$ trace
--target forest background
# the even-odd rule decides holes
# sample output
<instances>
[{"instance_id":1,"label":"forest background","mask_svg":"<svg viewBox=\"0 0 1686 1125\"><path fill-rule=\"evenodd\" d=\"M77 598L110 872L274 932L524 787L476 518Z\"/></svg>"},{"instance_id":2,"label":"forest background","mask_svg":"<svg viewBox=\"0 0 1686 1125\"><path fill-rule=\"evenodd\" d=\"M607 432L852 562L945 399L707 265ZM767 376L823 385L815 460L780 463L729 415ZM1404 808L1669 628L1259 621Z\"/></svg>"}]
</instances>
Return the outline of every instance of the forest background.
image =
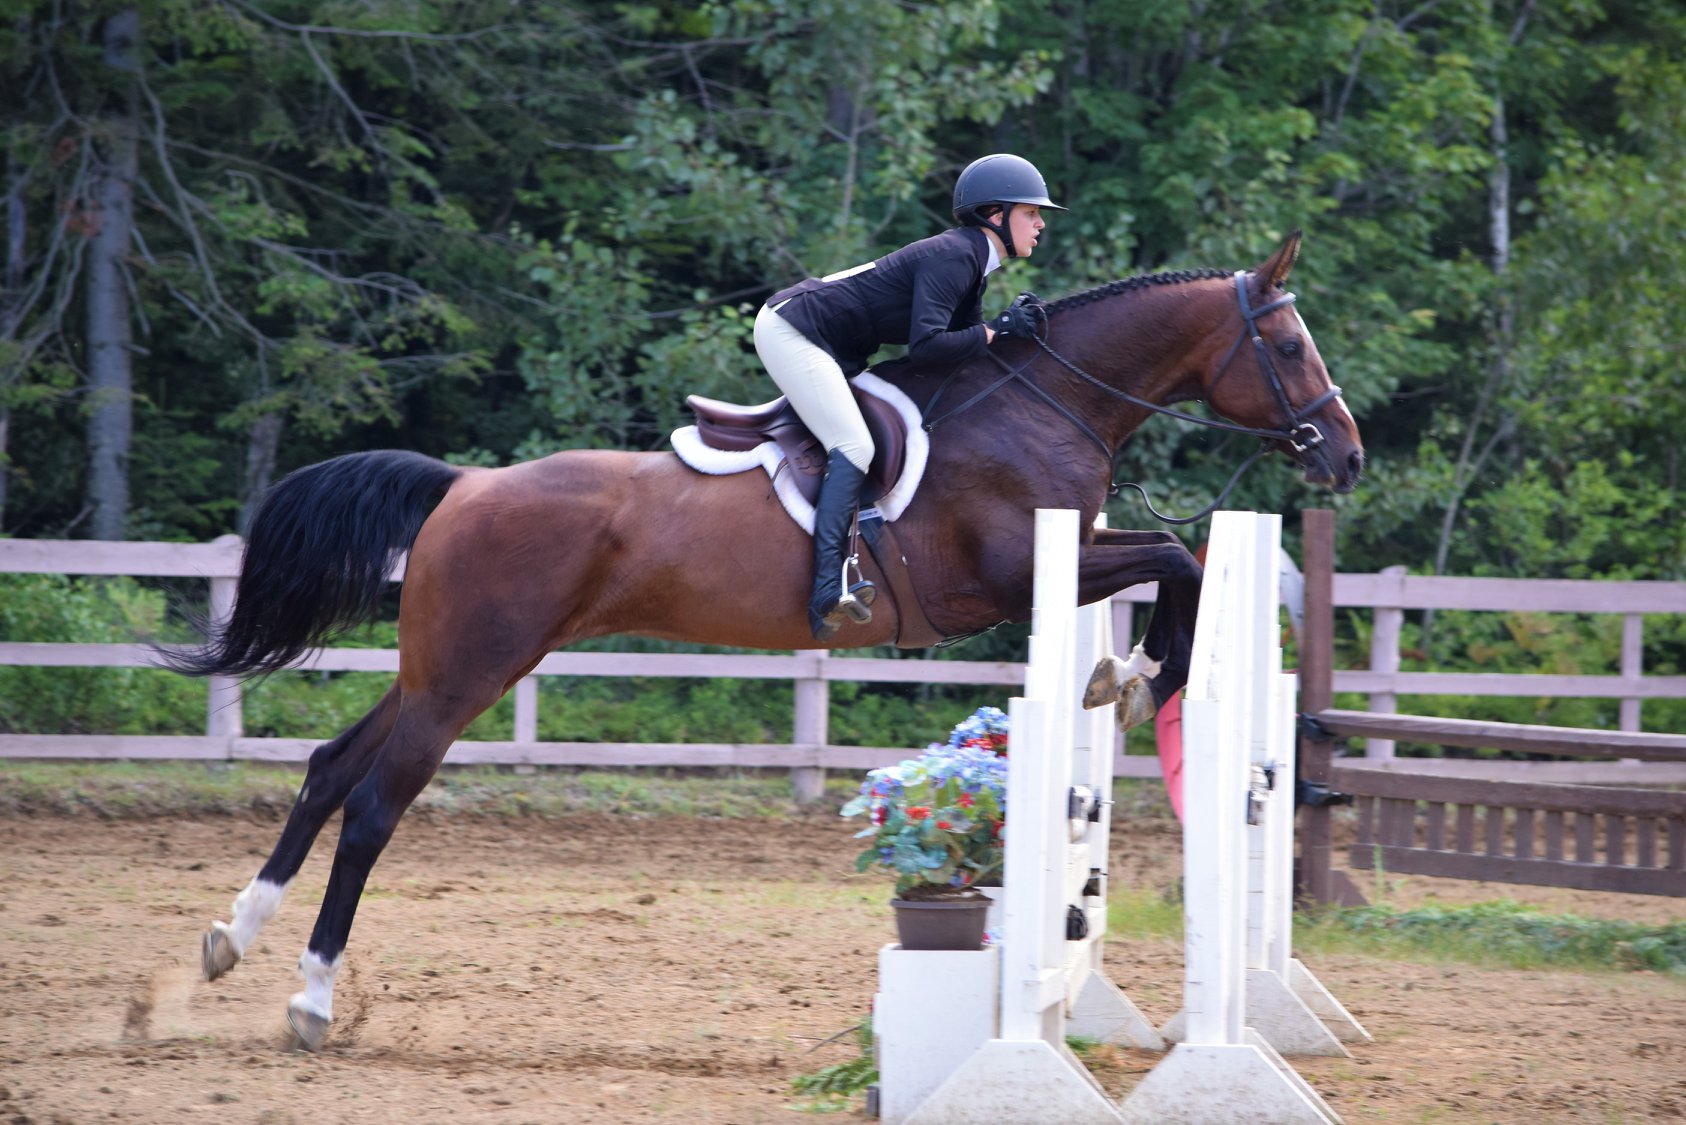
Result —
<instances>
[{"instance_id":1,"label":"forest background","mask_svg":"<svg viewBox=\"0 0 1686 1125\"><path fill-rule=\"evenodd\" d=\"M1679 465L1686 415L1686 10L1673 0L1298 0L1294 2L735 0L706 4L204 0L0 2L4 247L0 297L0 531L13 536L204 540L242 528L256 496L285 471L347 451L397 446L471 464L503 464L577 446L663 449L690 392L752 403L772 396L748 338L755 307L775 287L860 262L946 226L953 177L975 155L1010 150L1036 161L1062 203L1035 258L999 274L990 298L1002 307L1021 288L1053 297L1141 272L1255 265L1292 229L1306 232L1294 283L1301 309L1364 431L1371 466L1357 493L1336 499L1310 491L1279 458L1252 471L1232 504L1286 512L1336 506L1342 569L1539 577L1686 580ZM698 737L785 740L777 685L646 684L547 684L542 737ZM144 671L0 669L0 729L190 730L203 719L199 690ZM1412 620L1407 666L1608 671L1620 622L1522 615ZM173 627L155 586L1 575L0 638L103 641ZM1118 469L1173 511L1204 505L1251 447L1247 440L1154 420L1123 452ZM334 733L380 691L366 676L275 678L248 702L252 733ZM834 740L895 744L942 732L971 697L835 686ZM1613 726L1615 701L1486 701L1483 716ZM1686 659L1686 627L1648 621L1646 669L1675 672ZM958 658L1011 658L1014 633L962 645ZM1151 523L1136 503L1119 500L1113 525ZM1681 725L1667 705L1647 704L1648 729ZM1345 641L1361 652L1363 622L1345 621ZM391 643L390 623L362 643Z\"/></svg>"}]
</instances>

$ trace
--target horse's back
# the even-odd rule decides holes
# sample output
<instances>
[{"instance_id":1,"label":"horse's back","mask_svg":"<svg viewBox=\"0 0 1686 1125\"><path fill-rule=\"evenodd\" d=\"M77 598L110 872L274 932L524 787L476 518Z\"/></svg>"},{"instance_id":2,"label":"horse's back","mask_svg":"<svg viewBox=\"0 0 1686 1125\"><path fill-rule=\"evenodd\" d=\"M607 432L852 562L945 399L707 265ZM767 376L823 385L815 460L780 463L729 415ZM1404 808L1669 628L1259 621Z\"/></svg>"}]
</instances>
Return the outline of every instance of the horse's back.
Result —
<instances>
[{"instance_id":1,"label":"horse's back","mask_svg":"<svg viewBox=\"0 0 1686 1125\"><path fill-rule=\"evenodd\" d=\"M553 648L585 636L624 632L756 647L799 647L809 643L802 610L808 579L808 537L788 516L760 470L722 476L699 474L670 453L576 449L502 468L466 472L436 509L415 542L405 599L431 611L446 601L496 605L506 627L524 629L541 624Z\"/></svg>"}]
</instances>

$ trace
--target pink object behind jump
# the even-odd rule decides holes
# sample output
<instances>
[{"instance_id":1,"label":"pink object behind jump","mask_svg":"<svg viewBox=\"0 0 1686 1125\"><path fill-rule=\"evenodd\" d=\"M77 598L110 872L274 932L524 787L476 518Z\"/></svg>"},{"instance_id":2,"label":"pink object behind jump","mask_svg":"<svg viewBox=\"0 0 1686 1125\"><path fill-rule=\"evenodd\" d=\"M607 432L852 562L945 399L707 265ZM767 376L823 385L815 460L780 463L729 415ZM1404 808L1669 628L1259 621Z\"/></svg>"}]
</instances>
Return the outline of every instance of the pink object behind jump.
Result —
<instances>
[{"instance_id":1,"label":"pink object behind jump","mask_svg":"<svg viewBox=\"0 0 1686 1125\"><path fill-rule=\"evenodd\" d=\"M1178 691L1160 708L1154 719L1158 755L1168 796L1177 817L1181 821L1183 813L1183 792L1182 779L1183 767L1182 722L1181 710L1182 692Z\"/></svg>"}]
</instances>

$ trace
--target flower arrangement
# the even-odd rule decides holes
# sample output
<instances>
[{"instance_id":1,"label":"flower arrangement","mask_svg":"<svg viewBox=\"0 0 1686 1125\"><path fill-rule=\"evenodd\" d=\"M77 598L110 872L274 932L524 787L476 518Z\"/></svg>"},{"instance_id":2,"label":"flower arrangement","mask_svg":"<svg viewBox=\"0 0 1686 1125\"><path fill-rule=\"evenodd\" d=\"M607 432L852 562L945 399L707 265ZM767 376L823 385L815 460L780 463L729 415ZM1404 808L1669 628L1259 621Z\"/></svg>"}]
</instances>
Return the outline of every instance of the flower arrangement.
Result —
<instances>
[{"instance_id":1,"label":"flower arrangement","mask_svg":"<svg viewBox=\"0 0 1686 1125\"><path fill-rule=\"evenodd\" d=\"M984 707L954 728L946 744L932 743L920 757L868 772L859 794L842 808L843 817L866 815L871 824L856 835L873 841L856 859L856 870L864 872L876 863L896 873L896 894L905 900L959 895L1001 873L1004 859L1002 834L1006 811L1008 717L997 708Z\"/></svg>"}]
</instances>

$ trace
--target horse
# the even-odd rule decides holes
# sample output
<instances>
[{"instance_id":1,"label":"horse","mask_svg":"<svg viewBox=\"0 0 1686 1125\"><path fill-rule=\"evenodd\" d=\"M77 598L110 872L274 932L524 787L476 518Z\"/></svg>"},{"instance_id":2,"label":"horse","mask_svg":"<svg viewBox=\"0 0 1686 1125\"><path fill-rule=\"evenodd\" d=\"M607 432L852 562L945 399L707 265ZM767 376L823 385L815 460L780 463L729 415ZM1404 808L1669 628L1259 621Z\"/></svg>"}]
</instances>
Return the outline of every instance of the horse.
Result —
<instances>
[{"instance_id":1,"label":"horse","mask_svg":"<svg viewBox=\"0 0 1686 1125\"><path fill-rule=\"evenodd\" d=\"M161 651L161 661L186 674L254 677L297 663L315 646L374 615L393 560L408 548L399 612L399 674L372 711L310 754L305 779L272 855L201 940L202 970L209 981L233 969L277 908L327 818L343 807L343 824L318 918L299 966L305 987L289 1001L288 1019L303 1046L318 1049L331 1029L333 988L365 881L405 810L429 782L461 731L554 650L585 638L621 633L760 649L814 648L804 612L809 585L807 536L770 495L765 475L703 476L667 452L575 450L501 468L458 467L406 450L347 454L294 471L270 489L253 517L232 611L199 646ZM953 636L1030 618L1035 508L1073 508L1081 512L1079 600L1086 605L1139 582L1158 581L1158 596L1144 637L1103 687L1129 702L1139 722L1185 683L1202 569L1172 532L1092 528L1108 492L1115 450L1152 413L1194 399L1297 460L1307 482L1343 493L1355 487L1365 460L1357 427L1283 284L1300 251L1297 231L1253 271L1155 273L1112 283L1043 305L1040 336L1004 339L949 372L893 363L879 370L928 414L929 451L923 483L894 526L923 613L938 632ZM897 636L898 608L882 597L870 622L848 624L825 648L885 645ZM938 425L931 408L942 395L950 405Z\"/></svg>"}]
</instances>

